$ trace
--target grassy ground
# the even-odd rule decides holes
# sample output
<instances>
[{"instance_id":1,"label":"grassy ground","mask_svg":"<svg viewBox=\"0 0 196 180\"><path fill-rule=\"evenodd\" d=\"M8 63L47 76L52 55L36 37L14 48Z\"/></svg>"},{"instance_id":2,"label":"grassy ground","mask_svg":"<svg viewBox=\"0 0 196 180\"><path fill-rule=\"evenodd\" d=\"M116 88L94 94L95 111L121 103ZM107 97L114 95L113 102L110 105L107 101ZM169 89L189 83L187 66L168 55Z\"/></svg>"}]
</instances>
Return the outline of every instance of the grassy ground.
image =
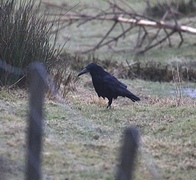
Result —
<instances>
[{"instance_id":1,"label":"grassy ground","mask_svg":"<svg viewBox=\"0 0 196 180\"><path fill-rule=\"evenodd\" d=\"M171 95L170 90L176 90L172 83L153 84L145 82L141 80L125 81L133 92L141 97L141 102L133 103L128 99L120 98L114 101L112 109L106 109L107 101L98 98L93 90L88 76L83 76L76 84L76 88L74 92L70 92L66 98L66 103L59 103L53 100L47 99L45 105L45 118L43 160L43 179L113 179L115 174L115 170L123 129L128 126L135 125L141 130L141 143L135 175L135 179L156 179L160 178L165 179L193 179L196 175L195 151L196 145L195 131L196 127L195 120L195 100L184 96L180 100L180 104L177 106L179 98L175 95ZM25 167L25 138L26 126L27 104L28 97L24 91L20 90L9 91L1 89L0 97L1 95L0 107L1 111L0 116L1 120L0 143L1 179L23 179ZM157 95L153 95L155 91ZM159 88L159 93L156 92Z\"/></svg>"},{"instance_id":2,"label":"grassy ground","mask_svg":"<svg viewBox=\"0 0 196 180\"><path fill-rule=\"evenodd\" d=\"M196 88L195 83L156 83L139 80L123 80L128 86L130 90L141 98L141 102L133 103L129 99L119 98L112 103L112 109L106 110L107 101L98 98L95 93L90 82L89 76L83 76L78 80L74 86L74 90L65 97L66 103L60 103L48 97L45 102L45 117L43 157L43 179L68 179L72 180L81 179L114 179L115 171L122 134L125 127L132 125L136 125L141 132L141 143L135 175L135 179L171 179L169 180L184 179L191 180L196 177L196 160L195 111L196 105L195 100L183 95L182 98L177 90L178 89L182 92L181 86ZM0 179L7 180L15 180L24 179L25 165L25 144L26 123L28 108L28 94L23 90L10 90L0 89ZM160 62L183 61L194 61L196 56L196 48L193 36L186 35L185 40L191 44L186 43L179 49L166 47L150 51L138 59L148 61L155 60ZM104 26L99 24L95 27L82 27L78 28L74 27L66 29L59 37L59 45L65 42L67 36L71 36L71 40L67 43L66 50L71 52L92 45L85 35L91 36L93 32L103 35L101 31L94 31ZM109 58L120 61L131 60L135 58L131 53L117 54L113 54L103 49L98 52L98 57ZM132 1L135 8L142 9L143 5L140 1ZM102 2L85 0L85 2L97 5L102 6ZM126 42L121 48L127 47ZM52 0L46 0L49 2L55 2Z\"/></svg>"}]
</instances>

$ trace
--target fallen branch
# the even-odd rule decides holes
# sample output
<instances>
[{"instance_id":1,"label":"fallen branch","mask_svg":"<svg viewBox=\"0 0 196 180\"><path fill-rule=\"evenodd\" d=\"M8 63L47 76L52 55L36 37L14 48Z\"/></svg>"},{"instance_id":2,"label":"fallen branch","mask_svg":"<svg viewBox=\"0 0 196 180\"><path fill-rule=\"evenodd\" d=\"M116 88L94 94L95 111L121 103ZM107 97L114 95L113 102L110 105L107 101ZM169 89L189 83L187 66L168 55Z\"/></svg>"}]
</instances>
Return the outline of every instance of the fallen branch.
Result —
<instances>
[{"instance_id":1,"label":"fallen branch","mask_svg":"<svg viewBox=\"0 0 196 180\"><path fill-rule=\"evenodd\" d=\"M114 22L109 29L101 39L96 45L90 49L83 51L83 53L88 53L86 52L94 51L104 46L108 46L112 50L113 43L117 44L118 40L127 37L129 32L130 33L134 28L138 28L137 33L138 31L137 41L134 49L137 49L135 53L143 53L155 47L168 40L169 46L172 46L170 38L176 33L180 34L179 35L180 41L178 47L182 45L184 41L183 34L181 33L188 33L192 35L196 35L196 28L185 25L181 25L175 17L175 14L170 7L164 15L162 19L158 21L143 15L135 12L132 7L127 4L126 2L122 1L118 3L111 2L110 0L106 0L109 6L109 8L105 10L97 9L94 11L94 15L87 13L88 8L85 9L85 14L82 10L78 11L73 9L69 11L65 9L66 14L49 14L55 16L61 16L61 20L62 26L60 30L75 23L76 23L80 26L86 23L94 20L99 21L112 21ZM120 25L122 31L114 37L110 37L111 33L116 30L115 29L117 25ZM171 16L172 14L170 22L165 21L165 20L169 13ZM129 24L131 27L124 27L125 24ZM51 4L44 3L49 6L54 6ZM127 11L123 5L129 8ZM153 36L152 35L152 28L154 29ZM55 4L54 7L58 7ZM62 5L60 8L62 11ZM150 27L151 29L147 28Z\"/></svg>"},{"instance_id":2,"label":"fallen branch","mask_svg":"<svg viewBox=\"0 0 196 180\"><path fill-rule=\"evenodd\" d=\"M169 29L180 32L185 32L193 34L196 34L196 28L194 28L187 26L172 24L167 23L163 21L155 22L157 21L141 20L133 19L129 19L121 17L118 17L117 20L119 22L127 23L131 23L139 26L147 26L155 28L159 28L160 30L160 28Z\"/></svg>"}]
</instances>

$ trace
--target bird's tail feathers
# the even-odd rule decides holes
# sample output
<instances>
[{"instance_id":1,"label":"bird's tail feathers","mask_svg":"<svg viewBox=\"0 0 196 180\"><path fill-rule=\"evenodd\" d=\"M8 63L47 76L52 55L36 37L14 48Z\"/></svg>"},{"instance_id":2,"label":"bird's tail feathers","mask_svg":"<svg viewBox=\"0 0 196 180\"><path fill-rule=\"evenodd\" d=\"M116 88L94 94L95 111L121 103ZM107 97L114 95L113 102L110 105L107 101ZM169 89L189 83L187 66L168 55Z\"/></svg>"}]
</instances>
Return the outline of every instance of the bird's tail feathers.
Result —
<instances>
[{"instance_id":1,"label":"bird's tail feathers","mask_svg":"<svg viewBox=\"0 0 196 180\"><path fill-rule=\"evenodd\" d=\"M140 101L140 98L135 95L129 91L126 91L126 92L125 96L129 98L134 102L136 101Z\"/></svg>"}]
</instances>

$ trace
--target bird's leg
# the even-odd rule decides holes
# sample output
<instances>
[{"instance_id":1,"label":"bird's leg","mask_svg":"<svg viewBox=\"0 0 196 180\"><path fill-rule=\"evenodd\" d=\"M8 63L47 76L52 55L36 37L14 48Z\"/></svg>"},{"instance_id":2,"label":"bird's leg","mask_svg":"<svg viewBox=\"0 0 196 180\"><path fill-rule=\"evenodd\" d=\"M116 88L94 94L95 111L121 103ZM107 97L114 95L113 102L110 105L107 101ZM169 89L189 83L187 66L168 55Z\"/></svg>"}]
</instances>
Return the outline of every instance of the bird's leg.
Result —
<instances>
[{"instance_id":1,"label":"bird's leg","mask_svg":"<svg viewBox=\"0 0 196 180\"><path fill-rule=\"evenodd\" d=\"M111 108L112 100L113 99L108 99L109 101L108 100L108 104L107 108Z\"/></svg>"}]
</instances>

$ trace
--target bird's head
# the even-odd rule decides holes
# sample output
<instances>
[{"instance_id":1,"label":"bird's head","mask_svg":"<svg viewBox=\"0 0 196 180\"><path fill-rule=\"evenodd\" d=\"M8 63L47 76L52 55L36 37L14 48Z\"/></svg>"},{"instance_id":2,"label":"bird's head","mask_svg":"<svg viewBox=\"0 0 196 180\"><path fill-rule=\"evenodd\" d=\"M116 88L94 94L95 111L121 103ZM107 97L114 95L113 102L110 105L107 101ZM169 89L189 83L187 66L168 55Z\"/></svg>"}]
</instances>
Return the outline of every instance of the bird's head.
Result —
<instances>
[{"instance_id":1,"label":"bird's head","mask_svg":"<svg viewBox=\"0 0 196 180\"><path fill-rule=\"evenodd\" d=\"M91 63L87 65L84 69L79 72L78 76L82 76L81 75L89 72L91 75L94 71L95 72L100 69L103 70L102 67L101 67L94 63Z\"/></svg>"}]
</instances>

